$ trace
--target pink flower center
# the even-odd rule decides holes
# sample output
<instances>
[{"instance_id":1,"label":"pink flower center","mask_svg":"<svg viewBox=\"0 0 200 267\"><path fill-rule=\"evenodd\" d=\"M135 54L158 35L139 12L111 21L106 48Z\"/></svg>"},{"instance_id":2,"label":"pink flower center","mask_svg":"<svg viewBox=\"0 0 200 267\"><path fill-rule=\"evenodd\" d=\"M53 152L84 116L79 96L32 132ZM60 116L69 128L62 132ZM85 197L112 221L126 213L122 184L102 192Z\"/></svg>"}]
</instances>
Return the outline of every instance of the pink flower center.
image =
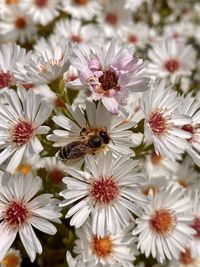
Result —
<instances>
[{"instance_id":1,"label":"pink flower center","mask_svg":"<svg viewBox=\"0 0 200 267\"><path fill-rule=\"evenodd\" d=\"M97 93L103 94L108 97L111 96L115 95L116 92L120 91L120 86L118 84L118 78L116 74L113 70L106 70L99 78L99 83L100 81L101 85L100 89L96 90L99 92Z\"/></svg>"},{"instance_id":2,"label":"pink flower center","mask_svg":"<svg viewBox=\"0 0 200 267\"><path fill-rule=\"evenodd\" d=\"M29 212L27 208L24 203L20 202L12 201L9 206L5 212L5 219L10 226L15 226L13 227L23 224L25 222L29 215Z\"/></svg>"},{"instance_id":3,"label":"pink flower center","mask_svg":"<svg viewBox=\"0 0 200 267\"><path fill-rule=\"evenodd\" d=\"M25 18L21 17L18 17L15 22L15 24L16 28L20 29L24 29L25 28L27 24Z\"/></svg>"},{"instance_id":4,"label":"pink flower center","mask_svg":"<svg viewBox=\"0 0 200 267\"><path fill-rule=\"evenodd\" d=\"M193 224L191 226L196 232L197 233L193 236L197 239L200 239L200 217L196 217L194 220Z\"/></svg>"},{"instance_id":5,"label":"pink flower center","mask_svg":"<svg viewBox=\"0 0 200 267\"><path fill-rule=\"evenodd\" d=\"M180 67L180 62L176 59L170 59L166 61L164 65L165 69L172 73L177 71Z\"/></svg>"},{"instance_id":6,"label":"pink flower center","mask_svg":"<svg viewBox=\"0 0 200 267\"><path fill-rule=\"evenodd\" d=\"M0 89L2 89L6 87L10 87L12 84L12 77L10 73L9 72L5 73L4 72L0 72Z\"/></svg>"},{"instance_id":7,"label":"pink flower center","mask_svg":"<svg viewBox=\"0 0 200 267\"><path fill-rule=\"evenodd\" d=\"M35 0L35 4L39 7L44 7L48 5L48 0Z\"/></svg>"},{"instance_id":8,"label":"pink flower center","mask_svg":"<svg viewBox=\"0 0 200 267\"><path fill-rule=\"evenodd\" d=\"M78 43L82 42L82 38L78 35L72 35L71 38L72 43L73 42L77 42Z\"/></svg>"},{"instance_id":9,"label":"pink flower center","mask_svg":"<svg viewBox=\"0 0 200 267\"><path fill-rule=\"evenodd\" d=\"M191 252L189 248L188 248L183 252L181 252L179 261L181 261L179 262L186 266L188 265L188 266L194 263L195 260L192 258Z\"/></svg>"},{"instance_id":10,"label":"pink flower center","mask_svg":"<svg viewBox=\"0 0 200 267\"><path fill-rule=\"evenodd\" d=\"M13 142L17 144L18 145L23 145L29 142L29 141L32 137L34 133L34 129L33 125L30 122L22 121L15 126L13 133Z\"/></svg>"},{"instance_id":11,"label":"pink flower center","mask_svg":"<svg viewBox=\"0 0 200 267\"><path fill-rule=\"evenodd\" d=\"M128 37L128 42L133 43L134 44L138 42L138 37L136 35L132 34L131 33Z\"/></svg>"},{"instance_id":12,"label":"pink flower center","mask_svg":"<svg viewBox=\"0 0 200 267\"><path fill-rule=\"evenodd\" d=\"M151 113L149 117L149 121L148 122L151 129L155 135L159 136L165 133L166 129L167 129L167 125L166 120L161 112L157 111L155 111Z\"/></svg>"},{"instance_id":13,"label":"pink flower center","mask_svg":"<svg viewBox=\"0 0 200 267\"><path fill-rule=\"evenodd\" d=\"M153 230L159 234L164 235L170 234L168 233L174 228L175 222L174 218L172 214L169 210L165 209L161 209L156 211L155 212L150 221L150 225Z\"/></svg>"},{"instance_id":14,"label":"pink flower center","mask_svg":"<svg viewBox=\"0 0 200 267\"><path fill-rule=\"evenodd\" d=\"M118 18L116 14L112 13L107 13L105 18L106 22L112 25L112 26L116 26L118 21Z\"/></svg>"},{"instance_id":15,"label":"pink flower center","mask_svg":"<svg viewBox=\"0 0 200 267\"><path fill-rule=\"evenodd\" d=\"M94 200L96 202L103 205L108 204L117 198L119 194L119 187L116 181L115 181L110 177L108 178L102 178L98 180L96 180L92 183L91 188L90 194L91 196Z\"/></svg>"}]
</instances>

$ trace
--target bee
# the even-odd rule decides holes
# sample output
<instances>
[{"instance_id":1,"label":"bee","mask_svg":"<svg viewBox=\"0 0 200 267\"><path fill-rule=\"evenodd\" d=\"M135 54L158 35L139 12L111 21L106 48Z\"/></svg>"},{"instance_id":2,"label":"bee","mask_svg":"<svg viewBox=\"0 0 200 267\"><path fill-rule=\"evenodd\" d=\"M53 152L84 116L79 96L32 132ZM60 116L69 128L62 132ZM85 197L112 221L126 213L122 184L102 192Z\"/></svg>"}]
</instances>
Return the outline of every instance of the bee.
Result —
<instances>
[{"instance_id":1,"label":"bee","mask_svg":"<svg viewBox=\"0 0 200 267\"><path fill-rule=\"evenodd\" d=\"M74 141L63 147L61 149L58 153L58 157L63 160L70 159L77 159L82 157L86 155L87 154L95 154L95 152L104 146L104 145L109 143L111 139L110 138L108 134L106 129L101 130L98 132L91 134L87 134L87 132L86 128L83 128L80 134L83 138L79 141Z\"/></svg>"}]
</instances>

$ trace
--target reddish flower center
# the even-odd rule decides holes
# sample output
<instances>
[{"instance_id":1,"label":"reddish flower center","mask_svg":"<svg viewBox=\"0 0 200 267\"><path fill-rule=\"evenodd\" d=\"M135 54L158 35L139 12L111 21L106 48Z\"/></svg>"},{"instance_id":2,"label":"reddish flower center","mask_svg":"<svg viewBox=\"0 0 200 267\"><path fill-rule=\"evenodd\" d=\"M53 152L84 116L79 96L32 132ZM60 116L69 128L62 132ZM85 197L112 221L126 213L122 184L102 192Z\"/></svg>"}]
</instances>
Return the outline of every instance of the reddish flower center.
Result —
<instances>
[{"instance_id":1,"label":"reddish flower center","mask_svg":"<svg viewBox=\"0 0 200 267\"><path fill-rule=\"evenodd\" d=\"M174 228L175 222L174 218L172 214L169 210L165 209L161 209L156 211L155 212L150 221L150 225L153 230L159 234L164 235L170 234L168 233Z\"/></svg>"},{"instance_id":2,"label":"reddish flower center","mask_svg":"<svg viewBox=\"0 0 200 267\"><path fill-rule=\"evenodd\" d=\"M20 262L21 262L20 256L15 253L17 252L9 252L4 258L2 261L3 266L6 267L16 267L20 266Z\"/></svg>"},{"instance_id":3,"label":"reddish flower center","mask_svg":"<svg viewBox=\"0 0 200 267\"><path fill-rule=\"evenodd\" d=\"M191 252L189 248L186 248L184 252L181 252L179 261L183 264L186 265L186 266L191 264L195 261L192 257Z\"/></svg>"},{"instance_id":4,"label":"reddish flower center","mask_svg":"<svg viewBox=\"0 0 200 267\"><path fill-rule=\"evenodd\" d=\"M112 25L112 26L116 26L118 21L118 18L116 14L112 13L107 13L105 18L106 22Z\"/></svg>"},{"instance_id":5,"label":"reddish flower center","mask_svg":"<svg viewBox=\"0 0 200 267\"><path fill-rule=\"evenodd\" d=\"M180 36L181 35L177 32L174 32L172 35L172 36L174 39L178 39Z\"/></svg>"},{"instance_id":6,"label":"reddish flower center","mask_svg":"<svg viewBox=\"0 0 200 267\"><path fill-rule=\"evenodd\" d=\"M29 142L29 141L32 137L34 133L34 128L32 124L28 122L24 121L20 121L15 127L13 133L13 142L17 144L18 145L23 145Z\"/></svg>"},{"instance_id":7,"label":"reddish flower center","mask_svg":"<svg viewBox=\"0 0 200 267\"><path fill-rule=\"evenodd\" d=\"M138 42L138 37L136 35L132 34L131 33L128 37L128 42L133 43L134 44Z\"/></svg>"},{"instance_id":8,"label":"reddish flower center","mask_svg":"<svg viewBox=\"0 0 200 267\"><path fill-rule=\"evenodd\" d=\"M156 165L160 164L160 163L162 159L161 155L156 153L154 149L151 154L151 160L154 165Z\"/></svg>"},{"instance_id":9,"label":"reddish flower center","mask_svg":"<svg viewBox=\"0 0 200 267\"><path fill-rule=\"evenodd\" d=\"M177 179L178 184L182 186L183 188L187 188L188 186L187 182L181 179Z\"/></svg>"},{"instance_id":10,"label":"reddish flower center","mask_svg":"<svg viewBox=\"0 0 200 267\"><path fill-rule=\"evenodd\" d=\"M15 22L15 24L16 28L20 29L24 29L25 28L27 24L25 18L21 17L18 17Z\"/></svg>"},{"instance_id":11,"label":"reddish flower center","mask_svg":"<svg viewBox=\"0 0 200 267\"><path fill-rule=\"evenodd\" d=\"M167 125L166 120L161 112L157 111L155 111L151 113L149 117L149 121L148 122L151 129L155 135L159 136L165 133L167 128Z\"/></svg>"},{"instance_id":12,"label":"reddish flower center","mask_svg":"<svg viewBox=\"0 0 200 267\"><path fill-rule=\"evenodd\" d=\"M88 0L74 0L74 3L77 5L83 5L87 4Z\"/></svg>"},{"instance_id":13,"label":"reddish flower center","mask_svg":"<svg viewBox=\"0 0 200 267\"><path fill-rule=\"evenodd\" d=\"M57 168L52 169L49 173L49 176L51 179L53 183L57 184L61 182L63 177L64 177L64 172L61 170Z\"/></svg>"},{"instance_id":14,"label":"reddish flower center","mask_svg":"<svg viewBox=\"0 0 200 267\"><path fill-rule=\"evenodd\" d=\"M170 59L166 61L164 65L165 69L172 73L177 71L180 67L180 62L176 59Z\"/></svg>"},{"instance_id":15,"label":"reddish flower center","mask_svg":"<svg viewBox=\"0 0 200 267\"><path fill-rule=\"evenodd\" d=\"M44 7L48 5L48 0L35 0L35 4L39 7Z\"/></svg>"},{"instance_id":16,"label":"reddish flower center","mask_svg":"<svg viewBox=\"0 0 200 267\"><path fill-rule=\"evenodd\" d=\"M19 0L6 0L6 4L10 5L11 4L18 4Z\"/></svg>"},{"instance_id":17,"label":"reddish flower center","mask_svg":"<svg viewBox=\"0 0 200 267\"><path fill-rule=\"evenodd\" d=\"M57 97L54 102L55 107L60 108L61 108L65 107L65 102L61 99L63 98Z\"/></svg>"},{"instance_id":18,"label":"reddish flower center","mask_svg":"<svg viewBox=\"0 0 200 267\"><path fill-rule=\"evenodd\" d=\"M196 232L194 236L196 239L200 239L200 217L196 217L194 220L193 224L191 226Z\"/></svg>"},{"instance_id":19,"label":"reddish flower center","mask_svg":"<svg viewBox=\"0 0 200 267\"><path fill-rule=\"evenodd\" d=\"M9 72L5 73L4 72L0 72L0 89L2 89L6 87L10 87L12 84L12 79L13 81L11 74Z\"/></svg>"},{"instance_id":20,"label":"reddish flower center","mask_svg":"<svg viewBox=\"0 0 200 267\"><path fill-rule=\"evenodd\" d=\"M113 249L113 244L111 239L110 236L106 236L102 238L98 238L97 236L94 236L92 242L92 248L94 255L95 253L98 258L107 258L112 253Z\"/></svg>"},{"instance_id":21,"label":"reddish flower center","mask_svg":"<svg viewBox=\"0 0 200 267\"><path fill-rule=\"evenodd\" d=\"M103 94L107 96L108 98L109 96L112 97L116 92L120 91L120 86L118 84L118 78L115 72L111 70L106 70L99 78L99 82L101 83L101 87L97 89L97 93Z\"/></svg>"},{"instance_id":22,"label":"reddish flower center","mask_svg":"<svg viewBox=\"0 0 200 267\"><path fill-rule=\"evenodd\" d=\"M28 209L27 208L24 203L20 202L12 201L9 206L5 212L5 219L9 225L13 226L17 226L23 224L26 220L29 215Z\"/></svg>"},{"instance_id":23,"label":"reddish flower center","mask_svg":"<svg viewBox=\"0 0 200 267\"><path fill-rule=\"evenodd\" d=\"M78 43L82 42L82 38L78 35L72 35L71 38L72 43L73 42L77 42Z\"/></svg>"},{"instance_id":24,"label":"reddish flower center","mask_svg":"<svg viewBox=\"0 0 200 267\"><path fill-rule=\"evenodd\" d=\"M108 178L102 178L98 180L96 180L92 183L91 188L90 194L91 196L94 200L96 202L103 205L108 204L117 198L119 194L119 187L116 181L115 181L110 177Z\"/></svg>"}]
</instances>

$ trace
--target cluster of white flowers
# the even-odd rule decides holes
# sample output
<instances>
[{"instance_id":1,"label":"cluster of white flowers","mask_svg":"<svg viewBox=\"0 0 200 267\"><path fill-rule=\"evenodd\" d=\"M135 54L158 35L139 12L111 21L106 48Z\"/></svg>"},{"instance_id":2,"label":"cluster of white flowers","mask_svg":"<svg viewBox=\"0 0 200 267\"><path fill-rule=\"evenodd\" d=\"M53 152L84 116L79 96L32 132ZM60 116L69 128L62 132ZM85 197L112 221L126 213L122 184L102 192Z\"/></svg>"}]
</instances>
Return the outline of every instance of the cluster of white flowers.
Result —
<instances>
[{"instance_id":1,"label":"cluster of white flowers","mask_svg":"<svg viewBox=\"0 0 200 267\"><path fill-rule=\"evenodd\" d=\"M23 266L32 266L31 262L35 261L38 266L66 267L66 260L69 267L200 267L200 94L199 90L200 72L200 4L196 1L187 2L174 0L164 1L138 0L0 0L0 267L20 267L29 255L30 261ZM44 237L41 232L55 237ZM36 235L33 229L39 230Z\"/></svg>"}]
</instances>

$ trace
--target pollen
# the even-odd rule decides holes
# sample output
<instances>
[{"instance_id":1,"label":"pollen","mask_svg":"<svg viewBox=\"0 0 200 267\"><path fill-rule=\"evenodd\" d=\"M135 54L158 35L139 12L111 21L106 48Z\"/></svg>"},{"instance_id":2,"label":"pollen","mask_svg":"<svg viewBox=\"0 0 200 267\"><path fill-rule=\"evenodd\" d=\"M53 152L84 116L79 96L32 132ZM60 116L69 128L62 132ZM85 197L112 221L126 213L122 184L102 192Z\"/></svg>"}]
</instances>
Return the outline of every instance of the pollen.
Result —
<instances>
[{"instance_id":1,"label":"pollen","mask_svg":"<svg viewBox=\"0 0 200 267\"><path fill-rule=\"evenodd\" d=\"M156 211L155 212L152 217L150 221L150 225L152 229L153 230L157 233L164 236L169 234L173 229L175 226L175 219L173 215L169 210L165 209L161 209Z\"/></svg>"},{"instance_id":2,"label":"pollen","mask_svg":"<svg viewBox=\"0 0 200 267\"><path fill-rule=\"evenodd\" d=\"M191 252L189 248L186 248L184 252L181 252L179 261L186 266L188 265L188 266L194 263L195 261L192 257Z\"/></svg>"},{"instance_id":3,"label":"pollen","mask_svg":"<svg viewBox=\"0 0 200 267\"><path fill-rule=\"evenodd\" d=\"M0 89L3 89L5 87L10 87L12 84L12 76L9 72L5 73L0 71Z\"/></svg>"},{"instance_id":4,"label":"pollen","mask_svg":"<svg viewBox=\"0 0 200 267\"><path fill-rule=\"evenodd\" d=\"M180 67L180 62L176 59L170 59L166 61L164 66L166 70L172 73L177 71Z\"/></svg>"},{"instance_id":5,"label":"pollen","mask_svg":"<svg viewBox=\"0 0 200 267\"><path fill-rule=\"evenodd\" d=\"M34 133L34 128L32 124L28 122L24 121L20 121L15 127L13 133L13 142L17 144L18 145L22 145L27 144L32 137Z\"/></svg>"},{"instance_id":6,"label":"pollen","mask_svg":"<svg viewBox=\"0 0 200 267\"><path fill-rule=\"evenodd\" d=\"M200 217L196 217L194 220L193 224L191 226L196 232L194 236L194 238L199 239L200 239Z\"/></svg>"},{"instance_id":7,"label":"pollen","mask_svg":"<svg viewBox=\"0 0 200 267\"><path fill-rule=\"evenodd\" d=\"M21 164L17 167L16 172L19 172L26 176L30 171L31 173L32 167L30 164Z\"/></svg>"},{"instance_id":8,"label":"pollen","mask_svg":"<svg viewBox=\"0 0 200 267\"><path fill-rule=\"evenodd\" d=\"M27 24L25 18L23 17L18 17L15 22L15 24L16 28L20 29L24 29L25 28Z\"/></svg>"},{"instance_id":9,"label":"pollen","mask_svg":"<svg viewBox=\"0 0 200 267\"><path fill-rule=\"evenodd\" d=\"M108 258L112 252L113 250L113 243L109 235L106 236L102 238L99 238L96 236L93 237L92 244L92 249L94 254L99 258Z\"/></svg>"},{"instance_id":10,"label":"pollen","mask_svg":"<svg viewBox=\"0 0 200 267\"><path fill-rule=\"evenodd\" d=\"M157 111L152 112L149 117L149 121L148 122L151 129L155 135L159 136L165 134L167 129L167 122L162 113L158 110L155 110Z\"/></svg>"},{"instance_id":11,"label":"pollen","mask_svg":"<svg viewBox=\"0 0 200 267\"><path fill-rule=\"evenodd\" d=\"M118 197L119 193L119 187L116 181L110 177L108 178L101 178L98 180L96 180L92 183L91 188L90 194L93 200L98 203L102 205L110 204L113 201Z\"/></svg>"},{"instance_id":12,"label":"pollen","mask_svg":"<svg viewBox=\"0 0 200 267\"><path fill-rule=\"evenodd\" d=\"M18 202L14 201L10 203L5 213L4 217L6 221L10 226L15 227L22 225L27 219L29 216L29 212L26 206L23 202Z\"/></svg>"},{"instance_id":13,"label":"pollen","mask_svg":"<svg viewBox=\"0 0 200 267\"><path fill-rule=\"evenodd\" d=\"M21 259L19 255L14 251L13 251L11 252L10 252L6 255L2 261L2 266L7 267L19 267L21 262Z\"/></svg>"}]
</instances>

